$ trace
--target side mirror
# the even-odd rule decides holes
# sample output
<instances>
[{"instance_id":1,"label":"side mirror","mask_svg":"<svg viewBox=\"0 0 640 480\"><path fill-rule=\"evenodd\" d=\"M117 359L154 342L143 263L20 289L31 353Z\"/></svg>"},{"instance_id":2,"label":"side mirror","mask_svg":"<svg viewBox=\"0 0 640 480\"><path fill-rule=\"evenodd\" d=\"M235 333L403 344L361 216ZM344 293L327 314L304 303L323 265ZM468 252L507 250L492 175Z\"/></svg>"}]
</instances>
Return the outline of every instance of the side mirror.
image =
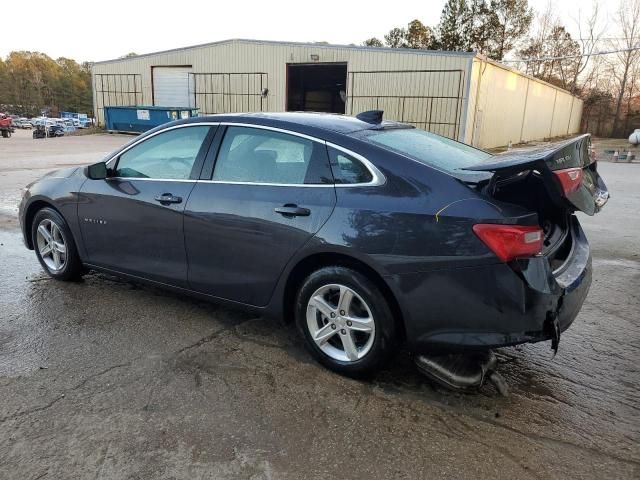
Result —
<instances>
[{"instance_id":1,"label":"side mirror","mask_svg":"<svg viewBox=\"0 0 640 480\"><path fill-rule=\"evenodd\" d=\"M95 164L87 166L85 169L85 174L89 179L96 180L101 180L106 179L108 175L106 163L104 162L100 162Z\"/></svg>"}]
</instances>

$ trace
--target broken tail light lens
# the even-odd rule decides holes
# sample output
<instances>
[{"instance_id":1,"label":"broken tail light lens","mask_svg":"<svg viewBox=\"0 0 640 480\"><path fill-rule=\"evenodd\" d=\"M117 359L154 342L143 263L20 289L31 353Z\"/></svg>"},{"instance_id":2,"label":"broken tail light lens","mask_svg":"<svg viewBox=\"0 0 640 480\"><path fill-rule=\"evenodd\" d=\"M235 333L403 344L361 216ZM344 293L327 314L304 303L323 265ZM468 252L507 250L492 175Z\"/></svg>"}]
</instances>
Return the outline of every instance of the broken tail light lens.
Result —
<instances>
[{"instance_id":1,"label":"broken tail light lens","mask_svg":"<svg viewBox=\"0 0 640 480\"><path fill-rule=\"evenodd\" d=\"M473 231L498 258L505 263L517 258L525 258L534 256L540 253L542 249L544 240L544 234L542 229L538 226L526 226L495 224L477 224L473 226Z\"/></svg>"},{"instance_id":2,"label":"broken tail light lens","mask_svg":"<svg viewBox=\"0 0 640 480\"><path fill-rule=\"evenodd\" d=\"M559 170L553 172L556 176L560 182L565 196L576 191L582 183L583 172L582 168L571 168L567 169Z\"/></svg>"}]
</instances>

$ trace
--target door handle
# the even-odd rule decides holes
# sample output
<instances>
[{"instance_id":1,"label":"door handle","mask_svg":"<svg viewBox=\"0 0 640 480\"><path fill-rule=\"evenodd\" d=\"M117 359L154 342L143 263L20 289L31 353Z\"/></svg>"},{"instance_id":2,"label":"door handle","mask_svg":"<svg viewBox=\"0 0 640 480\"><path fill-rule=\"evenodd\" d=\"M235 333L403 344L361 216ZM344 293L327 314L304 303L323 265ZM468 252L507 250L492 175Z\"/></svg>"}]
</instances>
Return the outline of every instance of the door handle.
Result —
<instances>
[{"instance_id":1,"label":"door handle","mask_svg":"<svg viewBox=\"0 0 640 480\"><path fill-rule=\"evenodd\" d=\"M175 204L180 203L182 202L182 198L178 196L174 196L173 194L169 193L163 193L163 194L155 196L154 199L162 204Z\"/></svg>"},{"instance_id":2,"label":"door handle","mask_svg":"<svg viewBox=\"0 0 640 480\"><path fill-rule=\"evenodd\" d=\"M283 206L274 208L274 211L286 217L307 216L311 214L310 210L306 208L300 207L294 204L287 204Z\"/></svg>"}]
</instances>

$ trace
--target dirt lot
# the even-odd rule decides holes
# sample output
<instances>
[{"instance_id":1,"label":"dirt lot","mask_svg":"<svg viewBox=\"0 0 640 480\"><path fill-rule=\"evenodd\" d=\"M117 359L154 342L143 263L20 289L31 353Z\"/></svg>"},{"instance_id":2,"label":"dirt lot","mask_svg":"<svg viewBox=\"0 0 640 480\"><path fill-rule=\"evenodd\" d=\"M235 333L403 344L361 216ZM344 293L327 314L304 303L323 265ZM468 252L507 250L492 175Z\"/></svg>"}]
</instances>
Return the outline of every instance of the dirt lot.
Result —
<instances>
[{"instance_id":1,"label":"dirt lot","mask_svg":"<svg viewBox=\"0 0 640 480\"><path fill-rule=\"evenodd\" d=\"M547 343L499 351L500 367L512 393L503 399L490 386L477 395L452 394L431 385L417 373L404 351L389 368L370 381L353 381L328 372L310 360L293 330L278 323L97 274L89 274L80 284L51 281L42 272L33 253L23 248L14 215L22 186L57 166L91 162L132 137L100 135L34 141L26 131L0 141L0 475L0 479L155 478L294 478L640 478L640 222L636 213L640 204L640 165L603 163L599 167L613 195L605 211L593 218L581 218L593 247L595 276L591 292L574 326L563 337L558 355L553 359Z\"/></svg>"}]
</instances>

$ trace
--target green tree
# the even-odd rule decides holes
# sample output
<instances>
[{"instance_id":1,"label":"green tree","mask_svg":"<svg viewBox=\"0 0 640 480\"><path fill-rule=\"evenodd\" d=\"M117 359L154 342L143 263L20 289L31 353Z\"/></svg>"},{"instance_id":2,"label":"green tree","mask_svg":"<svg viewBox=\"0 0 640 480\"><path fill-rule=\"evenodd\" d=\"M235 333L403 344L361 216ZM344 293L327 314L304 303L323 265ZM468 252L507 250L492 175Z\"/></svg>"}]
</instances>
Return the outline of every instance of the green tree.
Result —
<instances>
[{"instance_id":1,"label":"green tree","mask_svg":"<svg viewBox=\"0 0 640 480\"><path fill-rule=\"evenodd\" d=\"M502 60L506 54L514 48L517 42L521 39L528 33L533 17L533 11L528 4L528 0L491 0L489 7L491 14L489 18L490 23L489 26L491 33L491 44L489 47L489 54L493 59Z\"/></svg>"},{"instance_id":2,"label":"green tree","mask_svg":"<svg viewBox=\"0 0 640 480\"><path fill-rule=\"evenodd\" d=\"M438 38L437 43L439 48L443 50L460 51L469 50L469 44L468 31L467 27L470 17L469 9L465 0L448 0L442 11L440 21L437 28L438 34Z\"/></svg>"},{"instance_id":3,"label":"green tree","mask_svg":"<svg viewBox=\"0 0 640 480\"><path fill-rule=\"evenodd\" d=\"M463 43L467 50L474 51L486 55L490 53L489 48L490 42L493 35L493 15L486 1L487 0L472 0L465 5L467 7L463 13L465 16L462 23L463 31L463 35L467 39Z\"/></svg>"},{"instance_id":4,"label":"green tree","mask_svg":"<svg viewBox=\"0 0 640 480\"><path fill-rule=\"evenodd\" d=\"M389 33L384 36L385 42L388 47L395 48L407 48L406 40L406 36L407 32L404 28L393 28Z\"/></svg>"},{"instance_id":5,"label":"green tree","mask_svg":"<svg viewBox=\"0 0 640 480\"><path fill-rule=\"evenodd\" d=\"M383 42L379 39L375 37L371 37L363 42L363 46L379 47L383 47L384 46Z\"/></svg>"},{"instance_id":6,"label":"green tree","mask_svg":"<svg viewBox=\"0 0 640 480\"><path fill-rule=\"evenodd\" d=\"M92 113L92 96L90 64L80 65L72 59L60 58L55 61L46 55L38 52L19 51L10 53L4 61L0 61L0 104L11 106L12 112L28 115L36 115L44 108L52 111L71 110L87 113Z\"/></svg>"},{"instance_id":7,"label":"green tree","mask_svg":"<svg viewBox=\"0 0 640 480\"><path fill-rule=\"evenodd\" d=\"M434 36L433 30L415 18L408 25L405 36L405 43L408 48L419 49L425 49L432 48L433 44Z\"/></svg>"}]
</instances>

